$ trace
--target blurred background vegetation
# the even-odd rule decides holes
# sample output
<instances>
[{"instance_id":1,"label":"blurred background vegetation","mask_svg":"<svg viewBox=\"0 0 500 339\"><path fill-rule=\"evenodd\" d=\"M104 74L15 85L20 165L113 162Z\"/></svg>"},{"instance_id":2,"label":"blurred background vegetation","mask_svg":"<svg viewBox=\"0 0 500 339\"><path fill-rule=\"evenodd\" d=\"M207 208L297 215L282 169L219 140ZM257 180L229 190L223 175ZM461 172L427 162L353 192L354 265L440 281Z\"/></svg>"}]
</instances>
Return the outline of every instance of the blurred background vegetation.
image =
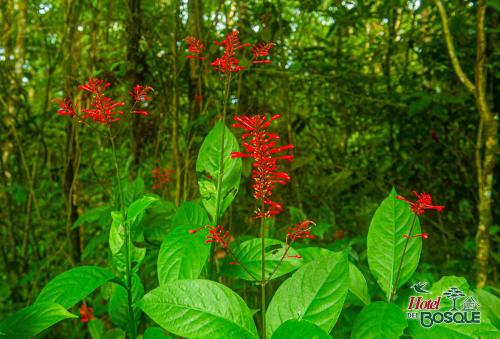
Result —
<instances>
[{"instance_id":1,"label":"blurred background vegetation","mask_svg":"<svg viewBox=\"0 0 500 339\"><path fill-rule=\"evenodd\" d=\"M304 215L318 223L313 245L336 249L352 246L351 259L367 273L366 236L372 213L394 185L400 194L411 198L413 190L430 192L435 203L446 206L445 213L423 217L423 231L428 233L416 278L432 282L443 275L465 276L470 282L498 286L500 212L498 182L487 178L499 178L497 145L488 148L498 135L494 113L499 109L499 55L498 42L500 5L497 1L353 0L255 1L221 0L83 0L5 0L0 2L0 115L0 167L0 319L33 301L43 285L57 274L76 265L91 263L106 265L108 254L109 210L104 207L84 219L77 219L93 208L112 205L113 169L110 146L104 130L71 123L69 119L59 116L53 98L78 97L77 87L91 76L110 81L112 97L129 101L128 91L138 82L156 89L148 109L151 115L121 122L118 142L125 169L123 175L131 182L141 177L147 192L152 192L152 170L156 167L173 169L172 181L158 193L171 203L171 210L165 209L162 217L151 218L147 242L150 261L142 273L146 278L146 291L156 285L154 264L159 243L169 228L168 219L180 202L199 198L195 166L199 146L221 112L220 80L208 65L187 59L185 36L199 37L210 50L230 29L239 29L242 42L273 41L272 64L239 73L233 82L229 115L262 113L283 114L279 127L282 136L296 146L291 166L292 184L276 191L289 210L277 218L272 237L285 239L285 227ZM249 220L253 209L249 181L245 179L226 221L236 235L256 235L258 231ZM449 55L437 2L446 12L457 61L472 86L458 76ZM491 115L479 114L478 88L482 89ZM478 43L478 18L484 8L485 40ZM479 255L477 238L487 245ZM478 67L478 53L484 46L483 61ZM477 79L479 71L486 77Z\"/></svg>"}]
</instances>

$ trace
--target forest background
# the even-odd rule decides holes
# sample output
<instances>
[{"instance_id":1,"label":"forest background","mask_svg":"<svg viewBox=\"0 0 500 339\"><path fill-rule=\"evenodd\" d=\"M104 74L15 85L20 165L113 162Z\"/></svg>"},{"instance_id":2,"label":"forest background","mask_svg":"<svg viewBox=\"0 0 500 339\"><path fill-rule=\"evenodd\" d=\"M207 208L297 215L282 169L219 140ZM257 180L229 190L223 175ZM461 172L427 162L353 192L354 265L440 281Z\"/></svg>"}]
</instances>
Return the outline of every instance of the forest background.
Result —
<instances>
[{"instance_id":1,"label":"forest background","mask_svg":"<svg viewBox=\"0 0 500 339\"><path fill-rule=\"evenodd\" d=\"M275 221L284 227L305 216L317 222L314 243L333 250L350 247L360 270L368 271L366 259L366 234L374 211L393 186L407 197L414 191L428 191L446 211L425 220L424 230L430 237L424 242L421 263L414 279L432 282L444 275L463 276L480 287L486 284L498 288L500 225L498 146L499 71L498 24L500 5L497 1L437 1L402 0L342 1L338 0L276 1L127 0L43 1L5 0L0 2L0 112L1 116L0 135L0 319L33 302L42 287L55 275L79 264L107 262L110 254L106 243L110 224L93 222L99 217L80 218L89 210L107 205L112 196L114 164L106 135L97 135L89 125L76 126L59 114L54 98L78 97L78 85L95 76L111 83L111 92L120 97L138 83L154 87L148 116L122 122L118 138L119 156L128 163L124 175L130 182L141 177L147 192L154 192L171 202L171 211L161 220L152 220L145 234L150 258L156 257L160 241L169 229L168 219L182 201L199 199L195 164L200 146L221 110L220 81L212 69L187 58L186 36L200 37L210 49L211 40L220 40L228 31L238 28L242 42L273 41L272 64L236 75L228 115L255 113L281 114L280 130L294 146L295 161L288 168L293 183L280 191L282 201L286 201L287 211ZM227 217L235 235L252 233L238 215L251 215L250 186L243 184ZM169 169L169 183L154 189L154 168ZM146 259L141 274L155 281L155 261ZM246 165L243 176L248 177L250 168Z\"/></svg>"}]
</instances>

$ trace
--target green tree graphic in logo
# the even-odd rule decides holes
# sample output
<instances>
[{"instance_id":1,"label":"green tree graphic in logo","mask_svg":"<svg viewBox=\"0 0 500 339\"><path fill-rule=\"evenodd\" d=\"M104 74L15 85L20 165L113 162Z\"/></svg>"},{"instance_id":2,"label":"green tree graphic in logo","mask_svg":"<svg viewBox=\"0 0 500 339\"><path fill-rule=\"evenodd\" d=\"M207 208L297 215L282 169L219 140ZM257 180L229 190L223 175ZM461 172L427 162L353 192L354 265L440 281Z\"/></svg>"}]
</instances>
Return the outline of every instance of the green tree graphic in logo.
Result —
<instances>
[{"instance_id":1,"label":"green tree graphic in logo","mask_svg":"<svg viewBox=\"0 0 500 339\"><path fill-rule=\"evenodd\" d=\"M443 295L444 296L449 299L453 301L453 308L450 310L452 311L456 311L456 300L460 298L465 296L465 294L459 289L455 287L451 287L448 291L444 292Z\"/></svg>"}]
</instances>

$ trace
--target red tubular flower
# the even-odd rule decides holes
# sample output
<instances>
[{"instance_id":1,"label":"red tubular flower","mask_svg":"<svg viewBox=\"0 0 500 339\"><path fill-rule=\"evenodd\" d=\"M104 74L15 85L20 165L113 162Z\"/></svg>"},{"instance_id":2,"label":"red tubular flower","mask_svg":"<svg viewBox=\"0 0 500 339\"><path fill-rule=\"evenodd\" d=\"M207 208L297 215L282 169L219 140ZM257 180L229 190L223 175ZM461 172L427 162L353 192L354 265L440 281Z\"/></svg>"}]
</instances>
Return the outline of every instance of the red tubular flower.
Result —
<instances>
[{"instance_id":1,"label":"red tubular flower","mask_svg":"<svg viewBox=\"0 0 500 339\"><path fill-rule=\"evenodd\" d=\"M175 170L167 169L169 168L165 168L155 167L151 172L151 173L153 180L153 187L152 185L153 190L157 190L165 188L167 184L171 182L172 180L172 174L175 174Z\"/></svg>"},{"instance_id":2,"label":"red tubular flower","mask_svg":"<svg viewBox=\"0 0 500 339\"><path fill-rule=\"evenodd\" d=\"M59 104L59 108L58 113L60 115L65 115L74 116L78 114L74 111L73 104L72 105L71 99L67 98L65 99L54 99L54 103L55 102Z\"/></svg>"},{"instance_id":3,"label":"red tubular flower","mask_svg":"<svg viewBox=\"0 0 500 339\"><path fill-rule=\"evenodd\" d=\"M404 234L403 237L406 238L411 239L409 238L421 237L423 239L428 239L428 233L421 233L423 234L418 234L411 236Z\"/></svg>"},{"instance_id":4,"label":"red tubular flower","mask_svg":"<svg viewBox=\"0 0 500 339\"><path fill-rule=\"evenodd\" d=\"M82 303L79 308L79 312L81 316L81 320L79 320L83 323L87 323L90 320L94 320L95 318L93 314L93 309L87 306L86 304Z\"/></svg>"},{"instance_id":5,"label":"red tubular flower","mask_svg":"<svg viewBox=\"0 0 500 339\"><path fill-rule=\"evenodd\" d=\"M110 86L110 83L103 83L103 80L97 79L96 80L90 79L86 84L79 86L79 89L91 93L91 101L90 105L92 108L81 109L84 114L82 118L85 119L91 119L94 121L107 125L111 122L115 122L121 119L115 115L122 115L124 111L116 111L117 108L123 106L125 102L115 102L110 98L104 95L105 89Z\"/></svg>"},{"instance_id":6,"label":"red tubular flower","mask_svg":"<svg viewBox=\"0 0 500 339\"><path fill-rule=\"evenodd\" d=\"M253 58L251 61L252 64L265 63L271 63L271 60L267 59L259 59L263 57L269 56L270 49L276 44L269 42L270 43L259 42L261 43L255 44L252 48Z\"/></svg>"},{"instance_id":7,"label":"red tubular flower","mask_svg":"<svg viewBox=\"0 0 500 339\"><path fill-rule=\"evenodd\" d=\"M287 234L287 243L289 237L293 243L296 239L302 238L306 238L313 239L314 237L310 232L312 228L313 224L314 226L316 225L313 221L307 220L300 222L293 227L292 226Z\"/></svg>"},{"instance_id":8,"label":"red tubular flower","mask_svg":"<svg viewBox=\"0 0 500 339\"><path fill-rule=\"evenodd\" d=\"M184 39L189 45L188 49L190 53L193 53L191 55L187 55L186 58L204 60L204 58L199 55L204 51L205 47L203 43L201 43L199 39L192 37L189 36Z\"/></svg>"},{"instance_id":9,"label":"red tubular flower","mask_svg":"<svg viewBox=\"0 0 500 339\"><path fill-rule=\"evenodd\" d=\"M251 45L248 43L241 44L238 37L239 33L236 29L228 34L224 40L220 42L214 41L214 45L215 44L224 48L224 52L222 57L216 59L210 64L214 70L224 73L237 72L245 68L243 66L239 66L239 60L235 56L235 51Z\"/></svg>"},{"instance_id":10,"label":"red tubular flower","mask_svg":"<svg viewBox=\"0 0 500 339\"><path fill-rule=\"evenodd\" d=\"M199 228L187 231L191 234L194 234L203 229L209 229L209 232L206 237L205 243L219 243L222 248L227 248L229 242L230 234L229 230L225 230L225 227L221 225L215 227L208 225L207 226L203 226Z\"/></svg>"},{"instance_id":11,"label":"red tubular flower","mask_svg":"<svg viewBox=\"0 0 500 339\"><path fill-rule=\"evenodd\" d=\"M152 91L154 89L150 86L146 86L136 85L133 90L133 92L129 92L132 96L133 97L135 102L152 100L152 98L148 95L148 91Z\"/></svg>"},{"instance_id":12,"label":"red tubular flower","mask_svg":"<svg viewBox=\"0 0 500 339\"><path fill-rule=\"evenodd\" d=\"M231 158L254 158L252 174L254 194L254 198L263 202L268 208L263 210L257 209L255 218L269 218L281 212L283 209L282 205L271 200L271 197L276 184L285 184L290 180L290 176L286 173L277 170L277 160L293 160L293 155L285 155L275 156L276 153L282 152L294 148L291 144L283 146L276 146L276 140L280 139L278 135L270 133L266 130L272 122L280 117L280 115L275 115L268 119L264 116L259 115L255 115L251 117L245 116L233 118L238 122L233 125L236 128L240 128L247 132L242 135L243 140L250 139L247 141L243 142L244 152L231 152Z\"/></svg>"},{"instance_id":13,"label":"red tubular flower","mask_svg":"<svg viewBox=\"0 0 500 339\"><path fill-rule=\"evenodd\" d=\"M426 210L431 209L436 210L441 213L445 206L438 206L432 205L432 199L430 195L424 192L420 193L420 194L414 191L415 196L417 197L417 201L413 202L401 196L396 196L397 199L402 200L408 203L413 213L417 215L422 215Z\"/></svg>"}]
</instances>

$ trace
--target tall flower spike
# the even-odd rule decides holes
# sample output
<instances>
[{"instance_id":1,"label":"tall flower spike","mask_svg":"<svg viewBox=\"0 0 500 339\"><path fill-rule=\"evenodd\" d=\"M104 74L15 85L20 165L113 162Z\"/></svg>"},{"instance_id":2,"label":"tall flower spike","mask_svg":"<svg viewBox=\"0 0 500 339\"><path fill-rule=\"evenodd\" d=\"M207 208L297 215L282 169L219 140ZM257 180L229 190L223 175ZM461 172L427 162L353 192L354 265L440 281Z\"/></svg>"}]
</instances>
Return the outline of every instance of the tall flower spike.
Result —
<instances>
[{"instance_id":1,"label":"tall flower spike","mask_svg":"<svg viewBox=\"0 0 500 339\"><path fill-rule=\"evenodd\" d=\"M251 61L252 64L267 63L271 63L271 60L267 59L261 59L262 57L266 57L270 55L270 50L275 44L270 42L268 43L261 42L257 44L255 44L252 48L253 58Z\"/></svg>"},{"instance_id":2,"label":"tall flower spike","mask_svg":"<svg viewBox=\"0 0 500 339\"><path fill-rule=\"evenodd\" d=\"M148 95L148 91L153 91L153 87L149 86L136 85L133 90L133 92L129 92L132 96L135 102L133 108L135 108L135 106L138 102L149 101L153 99ZM144 110L136 110L132 109L130 113L144 115L148 115L148 112Z\"/></svg>"},{"instance_id":3,"label":"tall flower spike","mask_svg":"<svg viewBox=\"0 0 500 339\"><path fill-rule=\"evenodd\" d=\"M254 158L252 174L254 194L253 195L255 199L263 202L266 207L262 210L257 208L255 218L269 218L279 213L283 210L283 206L271 199L276 184L285 184L290 180L290 176L285 172L278 171L277 164L277 160L293 160L293 155L277 155L275 154L295 148L291 144L283 146L276 146L276 140L280 139L277 134L270 133L266 130L274 120L278 119L281 115L275 115L268 119L264 116L258 115L250 116L233 117L236 122L233 127L242 129L246 132L242 135L244 152L231 152L231 158Z\"/></svg>"},{"instance_id":4,"label":"tall flower spike","mask_svg":"<svg viewBox=\"0 0 500 339\"><path fill-rule=\"evenodd\" d=\"M242 49L251 45L248 43L241 44L239 37L239 33L236 29L228 34L224 40L220 42L214 40L214 44L224 47L224 52L222 57L216 59L210 64L216 72L228 73L241 71L244 67L239 65L239 60L235 56L235 51Z\"/></svg>"},{"instance_id":5,"label":"tall flower spike","mask_svg":"<svg viewBox=\"0 0 500 339\"><path fill-rule=\"evenodd\" d=\"M58 113L60 115L65 115L74 116L78 114L74 111L73 104L72 105L71 99L67 98L65 99L54 99L53 101L59 104L59 108Z\"/></svg>"},{"instance_id":6,"label":"tall flower spike","mask_svg":"<svg viewBox=\"0 0 500 339\"><path fill-rule=\"evenodd\" d=\"M186 56L186 58L204 60L204 57L201 56L205 48L204 44L198 39L190 36L184 39L189 45L188 49L191 54Z\"/></svg>"},{"instance_id":7,"label":"tall flower spike","mask_svg":"<svg viewBox=\"0 0 500 339\"><path fill-rule=\"evenodd\" d=\"M104 95L106 88L110 86L110 83L104 83L103 80L98 79L94 80L90 78L86 84L79 86L79 90L85 91L91 94L91 100L90 104L91 108L82 109L83 115L82 119L91 119L102 124L107 125L111 122L115 122L121 119L116 115L122 115L124 112L116 108L123 106L125 102L115 102L110 98Z\"/></svg>"},{"instance_id":8,"label":"tall flower spike","mask_svg":"<svg viewBox=\"0 0 500 339\"><path fill-rule=\"evenodd\" d=\"M432 198L429 194L424 192L418 193L414 191L415 196L417 197L417 201L413 202L401 196L396 196L397 199L402 200L408 203L413 213L417 215L421 215L427 210L432 209L436 210L441 213L445 206L436 205L432 205Z\"/></svg>"},{"instance_id":9,"label":"tall flower spike","mask_svg":"<svg viewBox=\"0 0 500 339\"><path fill-rule=\"evenodd\" d=\"M153 180L153 187L152 185L153 190L159 190L165 188L167 184L171 182L172 180L172 175L175 174L175 170L167 169L169 168L165 168L155 167L151 172L151 173Z\"/></svg>"},{"instance_id":10,"label":"tall flower spike","mask_svg":"<svg viewBox=\"0 0 500 339\"><path fill-rule=\"evenodd\" d=\"M208 235L207 235L205 243L219 243L223 248L227 248L229 239L230 237L230 233L227 229L226 231L224 226L219 225L216 227L211 227L211 228Z\"/></svg>"}]
</instances>

